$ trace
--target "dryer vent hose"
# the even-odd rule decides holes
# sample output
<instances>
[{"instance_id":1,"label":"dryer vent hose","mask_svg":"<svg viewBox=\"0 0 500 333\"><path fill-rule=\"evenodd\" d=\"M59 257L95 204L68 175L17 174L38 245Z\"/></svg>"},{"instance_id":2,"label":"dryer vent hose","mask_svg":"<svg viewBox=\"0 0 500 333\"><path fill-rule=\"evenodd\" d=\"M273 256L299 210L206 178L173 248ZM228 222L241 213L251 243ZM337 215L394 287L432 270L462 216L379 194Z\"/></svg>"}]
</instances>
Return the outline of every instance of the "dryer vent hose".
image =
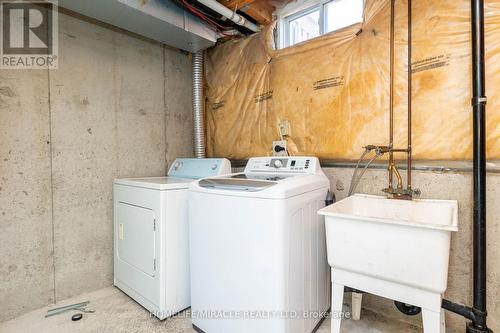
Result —
<instances>
[{"instance_id":1,"label":"dryer vent hose","mask_svg":"<svg viewBox=\"0 0 500 333\"><path fill-rule=\"evenodd\" d=\"M194 153L196 158L206 158L205 145L205 137L204 114L204 102L203 79L203 71L204 57L203 50L202 50L192 54L192 94L193 120L194 126L193 130L194 140Z\"/></svg>"}]
</instances>

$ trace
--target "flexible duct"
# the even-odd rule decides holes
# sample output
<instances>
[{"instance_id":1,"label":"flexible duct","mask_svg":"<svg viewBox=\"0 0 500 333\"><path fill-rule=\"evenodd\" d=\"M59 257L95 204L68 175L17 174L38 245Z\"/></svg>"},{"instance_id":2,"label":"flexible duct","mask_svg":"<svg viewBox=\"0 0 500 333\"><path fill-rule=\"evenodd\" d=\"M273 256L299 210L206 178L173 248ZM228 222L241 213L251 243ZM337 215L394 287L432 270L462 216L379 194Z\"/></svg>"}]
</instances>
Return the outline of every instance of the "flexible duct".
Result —
<instances>
[{"instance_id":1,"label":"flexible duct","mask_svg":"<svg viewBox=\"0 0 500 333\"><path fill-rule=\"evenodd\" d=\"M205 140L204 117L204 105L203 82L203 68L204 58L203 51L199 51L193 54L192 61L192 82L193 98L192 105L193 103L194 141L194 149L195 157L200 158L205 158Z\"/></svg>"}]
</instances>

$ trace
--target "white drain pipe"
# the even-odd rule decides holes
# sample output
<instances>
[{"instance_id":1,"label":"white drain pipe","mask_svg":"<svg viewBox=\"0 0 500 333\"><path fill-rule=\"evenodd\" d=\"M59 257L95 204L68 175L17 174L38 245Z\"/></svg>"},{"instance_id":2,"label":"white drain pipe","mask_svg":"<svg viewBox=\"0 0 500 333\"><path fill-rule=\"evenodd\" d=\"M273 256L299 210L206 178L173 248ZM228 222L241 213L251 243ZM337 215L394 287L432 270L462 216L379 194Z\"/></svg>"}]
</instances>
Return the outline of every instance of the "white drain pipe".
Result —
<instances>
[{"instance_id":1,"label":"white drain pipe","mask_svg":"<svg viewBox=\"0 0 500 333\"><path fill-rule=\"evenodd\" d=\"M248 29L252 31L256 32L260 30L258 26L244 18L243 16L236 14L236 12L226 7L215 0L198 0L198 2L213 10L218 13L234 22L235 23Z\"/></svg>"},{"instance_id":2,"label":"white drain pipe","mask_svg":"<svg viewBox=\"0 0 500 333\"><path fill-rule=\"evenodd\" d=\"M203 50L202 50L192 54L192 89L193 98L192 103L193 107L194 137L194 153L196 158L206 158L205 145L204 111L203 75L203 67L204 59Z\"/></svg>"}]
</instances>

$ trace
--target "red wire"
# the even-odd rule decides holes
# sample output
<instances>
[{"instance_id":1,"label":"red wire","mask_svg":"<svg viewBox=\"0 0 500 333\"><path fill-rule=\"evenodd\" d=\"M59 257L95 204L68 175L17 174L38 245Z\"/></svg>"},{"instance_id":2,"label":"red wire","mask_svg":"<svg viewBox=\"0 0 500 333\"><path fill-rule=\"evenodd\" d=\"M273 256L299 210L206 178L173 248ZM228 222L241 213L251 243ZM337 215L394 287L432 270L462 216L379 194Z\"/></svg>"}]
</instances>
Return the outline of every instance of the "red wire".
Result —
<instances>
[{"instance_id":1,"label":"red wire","mask_svg":"<svg viewBox=\"0 0 500 333\"><path fill-rule=\"evenodd\" d=\"M203 14L199 12L193 8L192 7L188 7L189 10L194 14L203 20L218 31L221 32L226 28L222 26L216 22L212 20Z\"/></svg>"},{"instance_id":2,"label":"red wire","mask_svg":"<svg viewBox=\"0 0 500 333\"><path fill-rule=\"evenodd\" d=\"M188 10L196 16L203 20L205 22L215 30L225 36L233 37L231 35L224 33L223 29L227 29L226 28L214 21L209 18L205 15L189 4L184 0L181 0L184 5L186 8Z\"/></svg>"}]
</instances>

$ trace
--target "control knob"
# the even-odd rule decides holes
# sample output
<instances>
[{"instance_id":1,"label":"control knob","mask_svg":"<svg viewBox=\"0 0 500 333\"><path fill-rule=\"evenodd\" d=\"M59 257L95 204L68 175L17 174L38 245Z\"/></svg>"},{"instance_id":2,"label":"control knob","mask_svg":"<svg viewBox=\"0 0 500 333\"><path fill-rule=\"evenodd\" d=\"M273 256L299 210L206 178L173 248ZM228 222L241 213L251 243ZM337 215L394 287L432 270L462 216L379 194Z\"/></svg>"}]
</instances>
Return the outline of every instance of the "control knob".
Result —
<instances>
[{"instance_id":1,"label":"control knob","mask_svg":"<svg viewBox=\"0 0 500 333\"><path fill-rule=\"evenodd\" d=\"M177 170L181 169L182 165L182 162L178 161L176 161L174 165L174 170L179 171Z\"/></svg>"}]
</instances>

